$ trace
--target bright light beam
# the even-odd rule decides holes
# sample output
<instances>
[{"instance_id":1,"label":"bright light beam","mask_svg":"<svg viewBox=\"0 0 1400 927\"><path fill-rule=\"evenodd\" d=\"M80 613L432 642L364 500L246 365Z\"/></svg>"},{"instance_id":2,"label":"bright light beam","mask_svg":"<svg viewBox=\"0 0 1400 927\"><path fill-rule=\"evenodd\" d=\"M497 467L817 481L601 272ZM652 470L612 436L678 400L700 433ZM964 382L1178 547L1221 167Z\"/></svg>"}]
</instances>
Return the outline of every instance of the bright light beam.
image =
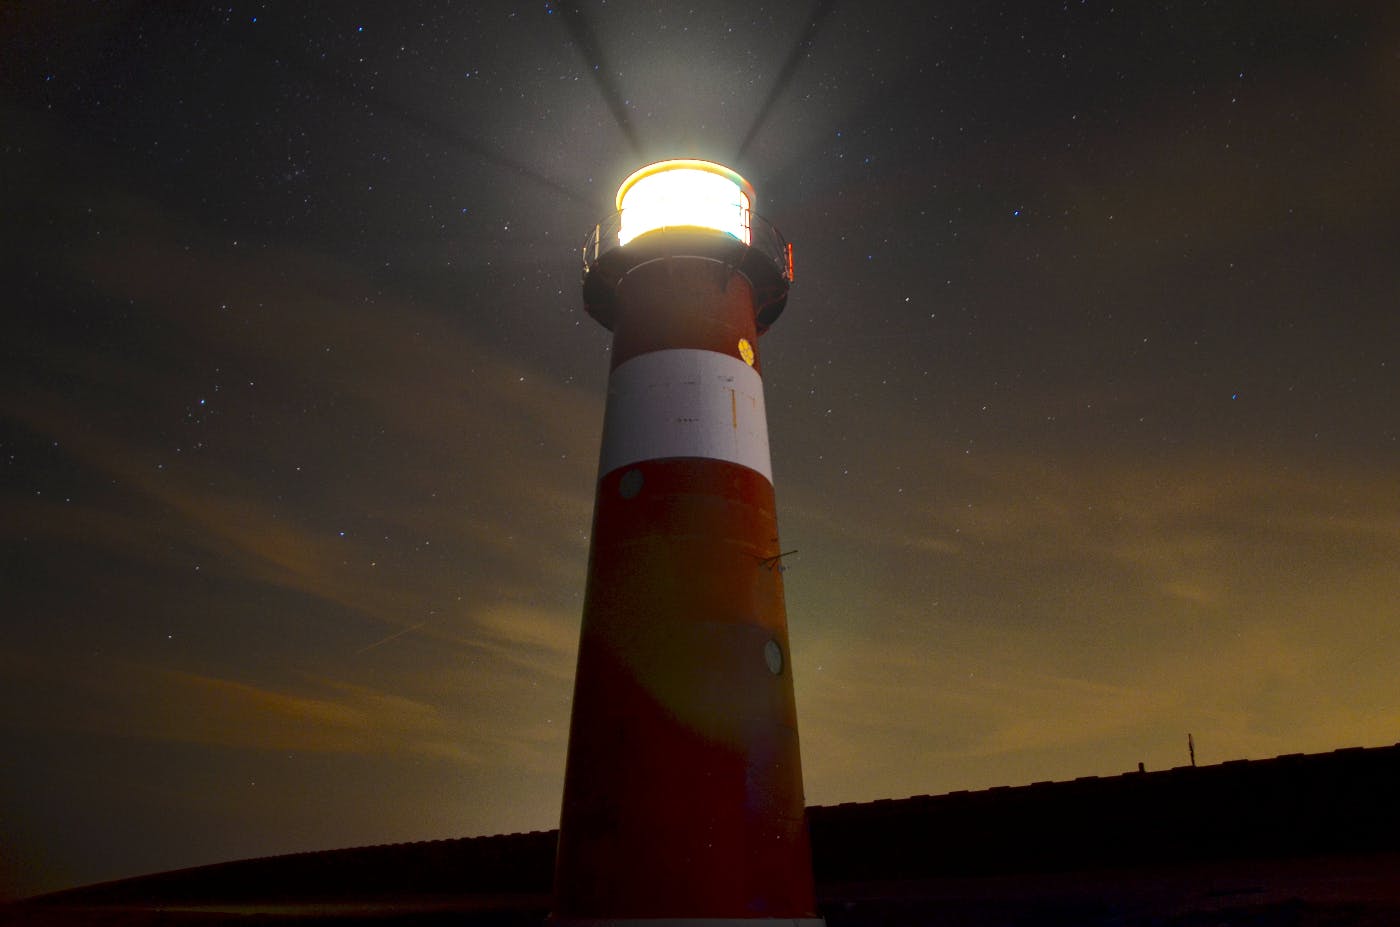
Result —
<instances>
[{"instance_id":1,"label":"bright light beam","mask_svg":"<svg viewBox=\"0 0 1400 927\"><path fill-rule=\"evenodd\" d=\"M820 0L815 5L806 25L783 65L774 84L735 154L736 160L742 159L751 144L768 119L774 106L790 82L804 59L808 56L823 22L834 8L834 0Z\"/></svg>"},{"instance_id":2,"label":"bright light beam","mask_svg":"<svg viewBox=\"0 0 1400 927\"><path fill-rule=\"evenodd\" d=\"M604 57L601 45L586 16L569 2L555 8L568 31L571 39L589 67L588 72L613 116L614 120L635 153L641 154L641 143L628 114L626 101L612 79L613 72Z\"/></svg>"}]
</instances>

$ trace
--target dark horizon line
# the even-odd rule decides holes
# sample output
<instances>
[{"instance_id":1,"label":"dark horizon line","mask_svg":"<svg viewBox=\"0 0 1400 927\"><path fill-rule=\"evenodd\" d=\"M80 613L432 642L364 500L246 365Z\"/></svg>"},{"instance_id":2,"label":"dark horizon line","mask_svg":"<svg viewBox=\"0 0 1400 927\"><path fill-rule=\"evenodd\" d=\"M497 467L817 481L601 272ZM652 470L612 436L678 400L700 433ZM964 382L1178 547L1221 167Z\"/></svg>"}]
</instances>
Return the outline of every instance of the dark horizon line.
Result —
<instances>
[{"instance_id":1,"label":"dark horizon line","mask_svg":"<svg viewBox=\"0 0 1400 927\"><path fill-rule=\"evenodd\" d=\"M1184 765L1155 770L1139 769L1105 776L1089 775L1063 780L1042 780L1020 785L1000 785L974 790L960 789L934 795L926 794L806 807L808 819L837 830L856 818L864 821L873 815L886 819L902 812L929 813L954 804L976 804L1034 798L1053 792L1077 792L1075 797L1082 800L1084 790L1115 783L1154 783L1207 780L1224 774L1263 769L1286 772L1285 767L1317 766L1327 761L1368 760L1390 760L1400 768L1400 742L1385 746L1352 746L1316 753L1290 753L1262 759L1239 758L1208 765ZM119 894L147 885L158 888L161 881L177 881L199 875L215 875L218 870L265 867L274 863L320 857L329 863L335 858L441 848L465 848L474 845L528 845L532 852L539 849L534 844L554 844L559 829L549 829L354 846L244 858L156 872L76 886L16 899L7 904L104 903L96 899L115 890Z\"/></svg>"}]
</instances>

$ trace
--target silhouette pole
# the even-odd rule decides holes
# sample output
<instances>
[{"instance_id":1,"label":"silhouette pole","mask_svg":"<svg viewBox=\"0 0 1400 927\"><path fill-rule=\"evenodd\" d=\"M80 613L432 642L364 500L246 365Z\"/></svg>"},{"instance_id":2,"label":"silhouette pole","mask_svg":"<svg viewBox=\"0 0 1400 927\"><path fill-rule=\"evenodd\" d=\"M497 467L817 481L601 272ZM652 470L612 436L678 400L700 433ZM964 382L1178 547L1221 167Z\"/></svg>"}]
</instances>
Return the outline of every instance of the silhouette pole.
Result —
<instances>
[{"instance_id":1,"label":"silhouette pole","mask_svg":"<svg viewBox=\"0 0 1400 927\"><path fill-rule=\"evenodd\" d=\"M817 925L786 620L779 541L757 339L785 307L791 275L791 248L753 209L753 189L740 175L711 161L677 160L650 165L627 178L617 194L618 213L596 227L585 247L584 303L588 312L614 334L575 687L551 919L555 925Z\"/></svg>"}]
</instances>

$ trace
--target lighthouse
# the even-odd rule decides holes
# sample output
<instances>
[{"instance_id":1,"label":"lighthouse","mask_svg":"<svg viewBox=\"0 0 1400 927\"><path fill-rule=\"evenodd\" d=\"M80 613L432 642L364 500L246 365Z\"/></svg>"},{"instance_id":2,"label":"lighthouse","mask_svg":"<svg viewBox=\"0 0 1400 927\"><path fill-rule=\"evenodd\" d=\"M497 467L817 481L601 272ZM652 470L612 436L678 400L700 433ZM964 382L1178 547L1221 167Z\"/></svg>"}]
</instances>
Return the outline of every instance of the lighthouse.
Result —
<instances>
[{"instance_id":1,"label":"lighthouse","mask_svg":"<svg viewBox=\"0 0 1400 927\"><path fill-rule=\"evenodd\" d=\"M734 171L713 162L685 159L650 164L625 179L616 196L617 212L596 227L585 244L583 294L586 311L612 333L612 350L572 712L551 920L555 925L822 925L815 908L791 664L759 341L785 307L792 275L792 247L754 211L754 188Z\"/></svg>"}]
</instances>

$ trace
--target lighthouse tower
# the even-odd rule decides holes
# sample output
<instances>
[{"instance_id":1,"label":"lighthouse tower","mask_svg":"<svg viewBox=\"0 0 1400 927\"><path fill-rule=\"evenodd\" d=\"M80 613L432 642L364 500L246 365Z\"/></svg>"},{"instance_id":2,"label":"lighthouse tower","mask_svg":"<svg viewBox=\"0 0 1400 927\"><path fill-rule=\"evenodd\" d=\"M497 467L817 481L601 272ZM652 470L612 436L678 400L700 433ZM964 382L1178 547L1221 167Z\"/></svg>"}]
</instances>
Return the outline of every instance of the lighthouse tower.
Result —
<instances>
[{"instance_id":1,"label":"lighthouse tower","mask_svg":"<svg viewBox=\"0 0 1400 927\"><path fill-rule=\"evenodd\" d=\"M644 167L625 180L617 194L617 213L596 228L585 246L583 295L587 311L614 335L574 697L554 889L553 924L572 925L822 924L815 908L771 467L758 341L785 306L792 267L790 245L753 211L754 189L734 171L709 161L671 160Z\"/></svg>"}]
</instances>

